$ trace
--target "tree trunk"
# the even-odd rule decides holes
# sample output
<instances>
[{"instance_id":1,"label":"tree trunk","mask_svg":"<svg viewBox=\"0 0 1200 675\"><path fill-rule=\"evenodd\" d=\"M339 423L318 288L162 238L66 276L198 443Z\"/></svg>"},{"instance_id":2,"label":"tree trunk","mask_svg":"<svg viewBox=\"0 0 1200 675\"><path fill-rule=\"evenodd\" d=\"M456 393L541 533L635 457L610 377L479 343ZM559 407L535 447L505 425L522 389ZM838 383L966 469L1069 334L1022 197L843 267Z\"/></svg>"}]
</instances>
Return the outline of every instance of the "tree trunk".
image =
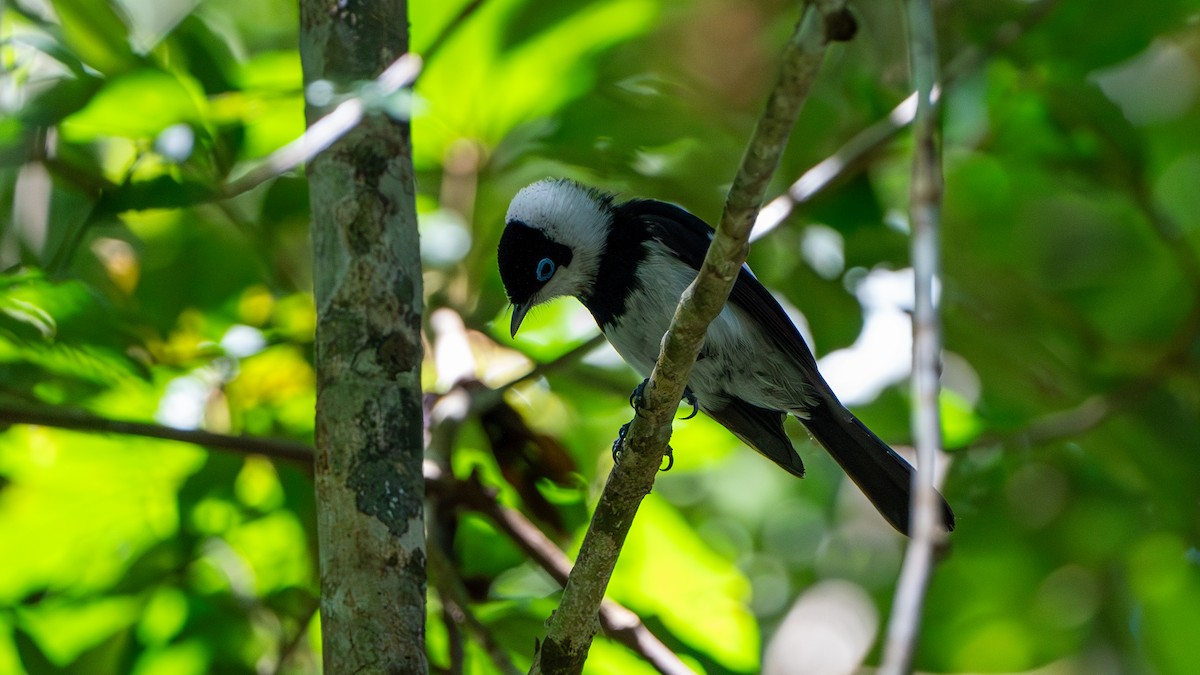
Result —
<instances>
[{"instance_id":1,"label":"tree trunk","mask_svg":"<svg viewBox=\"0 0 1200 675\"><path fill-rule=\"evenodd\" d=\"M317 329L315 351L317 386L315 483L317 496L323 654L326 673L421 673L427 670L424 639L426 566L423 518L423 429L420 391L422 286L408 123L369 112L360 125L309 162ZM406 0L328 2L301 0L301 53L306 87L319 80L329 80L339 92L375 77L408 49ZM306 114L310 125L326 111L310 106Z\"/></svg>"}]
</instances>

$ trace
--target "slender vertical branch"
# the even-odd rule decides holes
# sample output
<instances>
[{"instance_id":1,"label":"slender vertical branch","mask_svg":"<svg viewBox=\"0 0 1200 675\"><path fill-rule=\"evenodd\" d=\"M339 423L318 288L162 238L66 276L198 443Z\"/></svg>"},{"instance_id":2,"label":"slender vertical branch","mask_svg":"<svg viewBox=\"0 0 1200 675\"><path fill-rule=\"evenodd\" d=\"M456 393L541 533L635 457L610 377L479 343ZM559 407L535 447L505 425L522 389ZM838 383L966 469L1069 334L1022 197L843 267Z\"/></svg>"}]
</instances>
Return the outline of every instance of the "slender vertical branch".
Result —
<instances>
[{"instance_id":1,"label":"slender vertical branch","mask_svg":"<svg viewBox=\"0 0 1200 675\"><path fill-rule=\"evenodd\" d=\"M425 673L426 563L423 506L423 414L420 389L422 290L409 124L376 112L367 115L307 164L311 196L315 302L317 311L315 353L317 380L315 477L321 587L322 650L326 673ZM301 0L301 57L306 87L325 80L338 87L373 79L385 72L410 80L412 71L387 70L408 48L407 1L403 0L332 4L315 0ZM311 104L306 112L310 126L319 124L325 111Z\"/></svg>"},{"instance_id":2,"label":"slender vertical branch","mask_svg":"<svg viewBox=\"0 0 1200 675\"><path fill-rule=\"evenodd\" d=\"M806 2L803 15L784 52L779 78L772 90L734 180L719 224L697 278L684 292L645 390L643 406L639 408L626 436L621 461L611 472L563 594L561 604L551 617L547 635L533 662L532 673L580 673L599 624L597 614L613 569L640 502L650 490L670 438L672 419L709 325L724 306L748 251L749 233L796 120L816 76L829 40L850 37L853 21L839 4L824 0L820 10Z\"/></svg>"},{"instance_id":3,"label":"slender vertical branch","mask_svg":"<svg viewBox=\"0 0 1200 675\"><path fill-rule=\"evenodd\" d=\"M939 243L940 213L943 187L936 101L937 55L935 32L930 0L908 0L908 15L911 70L917 94L917 107L914 122L914 159L910 194L911 254L915 275L913 394L912 426L920 470L914 473L912 513L913 533L906 552L890 621L881 673L899 675L910 672L927 587L933 563L935 545L943 535L938 524L934 463L941 445L940 422L938 405L939 387L940 327L934 293L939 277Z\"/></svg>"}]
</instances>

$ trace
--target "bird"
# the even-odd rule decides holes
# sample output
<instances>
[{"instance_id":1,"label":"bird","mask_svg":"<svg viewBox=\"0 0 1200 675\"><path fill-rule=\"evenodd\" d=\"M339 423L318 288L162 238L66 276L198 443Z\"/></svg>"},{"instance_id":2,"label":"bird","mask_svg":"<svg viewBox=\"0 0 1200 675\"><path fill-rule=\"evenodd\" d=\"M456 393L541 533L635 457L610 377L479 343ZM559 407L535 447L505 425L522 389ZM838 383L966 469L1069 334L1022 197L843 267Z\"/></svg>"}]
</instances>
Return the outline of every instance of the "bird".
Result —
<instances>
[{"instance_id":1,"label":"bird","mask_svg":"<svg viewBox=\"0 0 1200 675\"><path fill-rule=\"evenodd\" d=\"M713 236L713 228L684 208L664 201L641 198L618 201L615 195L563 178L547 178L520 189L511 200L497 250L498 271L513 309L510 330L513 339L530 309L560 296L574 296L584 305L616 352L644 378L650 375L683 290L695 279ZM750 447L798 478L804 476L804 465L782 425L788 414L798 419L818 444L825 448L881 514L898 532L910 534L910 502L913 467L861 422L840 401L819 372L815 358L796 326L747 265L742 265L725 306L710 325L685 390L688 400ZM941 524L948 532L955 527L954 513L944 498L938 495Z\"/></svg>"}]
</instances>

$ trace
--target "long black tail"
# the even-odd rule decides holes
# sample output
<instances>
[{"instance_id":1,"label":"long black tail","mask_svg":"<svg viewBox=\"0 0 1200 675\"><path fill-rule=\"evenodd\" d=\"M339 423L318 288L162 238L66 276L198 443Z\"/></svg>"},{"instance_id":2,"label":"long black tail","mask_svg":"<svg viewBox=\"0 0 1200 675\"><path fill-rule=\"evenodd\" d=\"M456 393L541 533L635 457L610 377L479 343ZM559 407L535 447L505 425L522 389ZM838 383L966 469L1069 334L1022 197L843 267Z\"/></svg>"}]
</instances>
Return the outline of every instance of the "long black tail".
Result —
<instances>
[{"instance_id":1,"label":"long black tail","mask_svg":"<svg viewBox=\"0 0 1200 675\"><path fill-rule=\"evenodd\" d=\"M910 532L910 510L912 467L891 448L874 434L839 402L826 400L811 410L809 418L800 420L819 443L825 447L890 524L907 536ZM955 523L954 513L944 499L939 495L943 523L947 530L953 530Z\"/></svg>"}]
</instances>

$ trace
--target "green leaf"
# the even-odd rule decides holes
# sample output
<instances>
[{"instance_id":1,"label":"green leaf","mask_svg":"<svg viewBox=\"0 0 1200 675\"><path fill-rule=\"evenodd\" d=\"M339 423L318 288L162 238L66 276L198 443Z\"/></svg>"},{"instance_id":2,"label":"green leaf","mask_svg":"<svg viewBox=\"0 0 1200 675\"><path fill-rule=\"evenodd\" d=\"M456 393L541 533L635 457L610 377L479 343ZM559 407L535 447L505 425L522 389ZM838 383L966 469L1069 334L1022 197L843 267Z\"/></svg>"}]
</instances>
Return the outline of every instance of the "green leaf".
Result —
<instances>
[{"instance_id":1,"label":"green leaf","mask_svg":"<svg viewBox=\"0 0 1200 675\"><path fill-rule=\"evenodd\" d=\"M138 61L128 42L128 28L126 20L108 0L50 0L59 21L64 42L81 60L97 70L111 76L132 68Z\"/></svg>"},{"instance_id":2,"label":"green leaf","mask_svg":"<svg viewBox=\"0 0 1200 675\"><path fill-rule=\"evenodd\" d=\"M13 321L9 322L0 319L0 331L7 331L11 334L26 340L39 336L47 340L53 338L56 331L56 322L52 316L39 307L22 299L5 296L0 296L0 313ZM29 327L36 330L36 335L22 328Z\"/></svg>"},{"instance_id":3,"label":"green leaf","mask_svg":"<svg viewBox=\"0 0 1200 675\"><path fill-rule=\"evenodd\" d=\"M107 136L117 136L136 139L150 139L169 126L181 123L197 124L201 122L205 103L195 82L183 75L150 68L142 68L108 80L100 91L95 94L87 106L63 120L62 129L65 138L79 143Z\"/></svg>"},{"instance_id":4,"label":"green leaf","mask_svg":"<svg viewBox=\"0 0 1200 675\"><path fill-rule=\"evenodd\" d=\"M1195 4L1189 0L1158 0L1153 11L1145 11L1144 6L1120 2L1067 3L1055 8L1041 25L1017 45L1018 50L1048 64L1080 74L1129 58L1147 47L1155 35L1182 28L1187 16L1195 11Z\"/></svg>"},{"instance_id":5,"label":"green leaf","mask_svg":"<svg viewBox=\"0 0 1200 675\"><path fill-rule=\"evenodd\" d=\"M943 389L939 398L939 407L940 411L944 446L948 449L962 448L975 439L985 428L984 422L974 411L970 405L963 397L948 389Z\"/></svg>"},{"instance_id":6,"label":"green leaf","mask_svg":"<svg viewBox=\"0 0 1200 675\"><path fill-rule=\"evenodd\" d=\"M81 652L64 671L64 675L91 675L98 672L129 672L137 652L131 629L127 628L117 631L97 644Z\"/></svg>"},{"instance_id":7,"label":"green leaf","mask_svg":"<svg viewBox=\"0 0 1200 675\"><path fill-rule=\"evenodd\" d=\"M200 17L194 14L188 14L170 34L169 44L183 54L186 60L187 72L201 84L205 92L211 95L237 90L238 86L234 82L239 65L233 51L234 45Z\"/></svg>"},{"instance_id":8,"label":"green leaf","mask_svg":"<svg viewBox=\"0 0 1200 675\"><path fill-rule=\"evenodd\" d=\"M51 126L86 106L96 92L102 88L103 80L85 75L80 77L60 79L53 87L43 90L22 107L17 118L28 124L38 126Z\"/></svg>"},{"instance_id":9,"label":"green leaf","mask_svg":"<svg viewBox=\"0 0 1200 675\"><path fill-rule=\"evenodd\" d=\"M149 180L132 180L111 191L105 192L97 206L97 211L101 213L114 214L132 210L166 209L187 207L214 200L218 194L211 183L197 180L182 179L169 175L159 175Z\"/></svg>"},{"instance_id":10,"label":"green leaf","mask_svg":"<svg viewBox=\"0 0 1200 675\"><path fill-rule=\"evenodd\" d=\"M749 582L732 563L713 552L672 506L652 496L644 500L629 535L609 588L611 595L643 616L660 621L671 634L688 644L690 649L714 659L724 667L737 672L752 672L758 664L760 647L759 632L746 604L750 590Z\"/></svg>"},{"instance_id":11,"label":"green leaf","mask_svg":"<svg viewBox=\"0 0 1200 675\"><path fill-rule=\"evenodd\" d=\"M49 374L112 385L131 376L144 376L145 372L140 363L126 353L129 342L117 327L111 308L82 283L77 281L58 283L50 282L33 273L12 276L0 276L0 361L35 366L43 370L43 380Z\"/></svg>"},{"instance_id":12,"label":"green leaf","mask_svg":"<svg viewBox=\"0 0 1200 675\"><path fill-rule=\"evenodd\" d=\"M583 5L568 13L551 14L551 20L539 21L536 31L521 29L518 14L524 4L510 0L485 3L470 21L460 26L437 57L426 65L416 93L428 102L428 113L414 118L414 137L424 139L414 149L416 165L423 167L440 163L451 143L462 138L496 144L515 126L554 112L562 104L586 92L595 77L590 56L648 30L658 6L646 0L611 0Z\"/></svg>"},{"instance_id":13,"label":"green leaf","mask_svg":"<svg viewBox=\"0 0 1200 675\"><path fill-rule=\"evenodd\" d=\"M61 41L51 34L31 33L14 35L11 39L13 45L30 47L52 58L67 68L76 77L82 77L88 74L84 65L80 60L79 56Z\"/></svg>"},{"instance_id":14,"label":"green leaf","mask_svg":"<svg viewBox=\"0 0 1200 675\"><path fill-rule=\"evenodd\" d=\"M29 675L55 675L60 672L58 666L49 660L37 642L25 631L18 627L13 627L13 636L17 652L20 658L21 664Z\"/></svg>"}]
</instances>

